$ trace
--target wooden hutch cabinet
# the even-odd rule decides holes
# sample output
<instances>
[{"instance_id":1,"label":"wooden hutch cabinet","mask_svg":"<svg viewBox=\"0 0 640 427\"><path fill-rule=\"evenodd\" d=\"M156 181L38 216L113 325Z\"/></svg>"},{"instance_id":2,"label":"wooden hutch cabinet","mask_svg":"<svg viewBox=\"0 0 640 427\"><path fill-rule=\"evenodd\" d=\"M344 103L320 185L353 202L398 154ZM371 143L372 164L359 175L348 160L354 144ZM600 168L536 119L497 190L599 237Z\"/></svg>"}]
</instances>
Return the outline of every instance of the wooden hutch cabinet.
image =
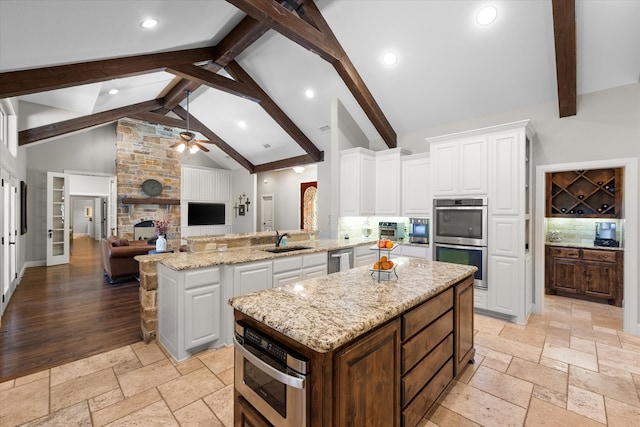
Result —
<instances>
[{"instance_id":1,"label":"wooden hutch cabinet","mask_svg":"<svg viewBox=\"0 0 640 427\"><path fill-rule=\"evenodd\" d=\"M548 294L554 294L579 297L595 301L605 302L617 306L622 306L623 284L623 252L616 250L585 249L569 247L546 246L546 290Z\"/></svg>"}]
</instances>

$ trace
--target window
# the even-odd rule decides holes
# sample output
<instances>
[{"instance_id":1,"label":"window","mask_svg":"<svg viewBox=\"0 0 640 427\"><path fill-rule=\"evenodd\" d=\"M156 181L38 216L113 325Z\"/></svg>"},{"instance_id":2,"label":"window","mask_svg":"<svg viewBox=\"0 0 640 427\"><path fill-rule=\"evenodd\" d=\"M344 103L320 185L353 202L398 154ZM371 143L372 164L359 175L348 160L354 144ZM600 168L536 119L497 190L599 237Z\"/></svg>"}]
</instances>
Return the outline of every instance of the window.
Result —
<instances>
[{"instance_id":1,"label":"window","mask_svg":"<svg viewBox=\"0 0 640 427\"><path fill-rule=\"evenodd\" d=\"M18 136L17 127L17 118L12 100L8 99L0 100L0 144L7 148L11 154L15 157L17 156L17 140Z\"/></svg>"}]
</instances>

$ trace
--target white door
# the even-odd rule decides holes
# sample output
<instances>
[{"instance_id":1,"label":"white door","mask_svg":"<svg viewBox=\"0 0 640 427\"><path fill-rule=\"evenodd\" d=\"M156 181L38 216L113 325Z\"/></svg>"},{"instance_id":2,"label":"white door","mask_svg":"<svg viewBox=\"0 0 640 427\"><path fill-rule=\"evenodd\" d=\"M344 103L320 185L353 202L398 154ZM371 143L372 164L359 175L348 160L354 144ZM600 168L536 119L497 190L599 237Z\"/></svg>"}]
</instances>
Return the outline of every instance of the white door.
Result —
<instances>
[{"instance_id":1,"label":"white door","mask_svg":"<svg viewBox=\"0 0 640 427\"><path fill-rule=\"evenodd\" d=\"M117 196L117 176L113 176L109 178L109 193L107 201L108 210L107 219L107 228L108 232L107 236L117 236L117 205L118 201Z\"/></svg>"},{"instance_id":2,"label":"white door","mask_svg":"<svg viewBox=\"0 0 640 427\"><path fill-rule=\"evenodd\" d=\"M69 263L70 226L72 226L69 220L69 178L67 174L51 172L47 172L47 257L46 262L47 266Z\"/></svg>"},{"instance_id":3,"label":"white door","mask_svg":"<svg viewBox=\"0 0 640 427\"><path fill-rule=\"evenodd\" d=\"M1 170L2 182L2 189L0 193L0 237L1 241L0 266L0 283L1 295L0 314L3 313L14 290L17 279L17 254L16 250L17 234L17 181L13 180L9 174Z\"/></svg>"},{"instance_id":4,"label":"white door","mask_svg":"<svg viewBox=\"0 0 640 427\"><path fill-rule=\"evenodd\" d=\"M262 231L274 231L274 198L273 194L268 194L266 195L262 195L261 200L261 211L262 227Z\"/></svg>"}]
</instances>

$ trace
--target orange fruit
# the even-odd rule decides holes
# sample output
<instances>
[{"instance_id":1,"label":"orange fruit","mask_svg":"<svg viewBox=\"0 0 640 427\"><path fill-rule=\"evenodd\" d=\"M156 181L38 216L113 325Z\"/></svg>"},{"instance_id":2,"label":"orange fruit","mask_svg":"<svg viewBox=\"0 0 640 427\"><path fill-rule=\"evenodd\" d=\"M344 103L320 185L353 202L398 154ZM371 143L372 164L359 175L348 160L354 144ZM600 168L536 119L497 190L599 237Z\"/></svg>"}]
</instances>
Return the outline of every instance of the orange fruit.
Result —
<instances>
[{"instance_id":1,"label":"orange fruit","mask_svg":"<svg viewBox=\"0 0 640 427\"><path fill-rule=\"evenodd\" d=\"M394 264L393 261L389 260L386 262L389 264L389 268L393 268Z\"/></svg>"},{"instance_id":2,"label":"orange fruit","mask_svg":"<svg viewBox=\"0 0 640 427\"><path fill-rule=\"evenodd\" d=\"M381 263L381 266L383 270L389 270L391 267L388 261L386 261Z\"/></svg>"},{"instance_id":3,"label":"orange fruit","mask_svg":"<svg viewBox=\"0 0 640 427\"><path fill-rule=\"evenodd\" d=\"M389 249L393 248L394 244L392 243L394 242L388 241L386 243L386 248Z\"/></svg>"},{"instance_id":4,"label":"orange fruit","mask_svg":"<svg viewBox=\"0 0 640 427\"><path fill-rule=\"evenodd\" d=\"M375 262L373 266L373 267L375 270L379 270L380 268L380 262Z\"/></svg>"},{"instance_id":5,"label":"orange fruit","mask_svg":"<svg viewBox=\"0 0 640 427\"><path fill-rule=\"evenodd\" d=\"M386 262L388 260L387 256L381 256L380 261L381 262Z\"/></svg>"}]
</instances>

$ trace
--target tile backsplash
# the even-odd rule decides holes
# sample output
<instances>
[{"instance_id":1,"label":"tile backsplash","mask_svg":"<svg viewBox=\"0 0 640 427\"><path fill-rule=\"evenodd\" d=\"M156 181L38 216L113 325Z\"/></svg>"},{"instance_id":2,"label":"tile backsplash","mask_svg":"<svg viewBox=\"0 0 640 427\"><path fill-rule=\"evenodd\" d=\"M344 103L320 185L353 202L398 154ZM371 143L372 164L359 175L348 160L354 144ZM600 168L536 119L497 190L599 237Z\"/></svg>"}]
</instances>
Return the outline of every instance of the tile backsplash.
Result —
<instances>
[{"instance_id":1,"label":"tile backsplash","mask_svg":"<svg viewBox=\"0 0 640 427\"><path fill-rule=\"evenodd\" d=\"M622 247L623 220L617 219L585 218L545 218L546 224L546 242L551 241L570 244L592 244L595 237L596 222L612 222L616 224L616 240L620 241Z\"/></svg>"}]
</instances>

